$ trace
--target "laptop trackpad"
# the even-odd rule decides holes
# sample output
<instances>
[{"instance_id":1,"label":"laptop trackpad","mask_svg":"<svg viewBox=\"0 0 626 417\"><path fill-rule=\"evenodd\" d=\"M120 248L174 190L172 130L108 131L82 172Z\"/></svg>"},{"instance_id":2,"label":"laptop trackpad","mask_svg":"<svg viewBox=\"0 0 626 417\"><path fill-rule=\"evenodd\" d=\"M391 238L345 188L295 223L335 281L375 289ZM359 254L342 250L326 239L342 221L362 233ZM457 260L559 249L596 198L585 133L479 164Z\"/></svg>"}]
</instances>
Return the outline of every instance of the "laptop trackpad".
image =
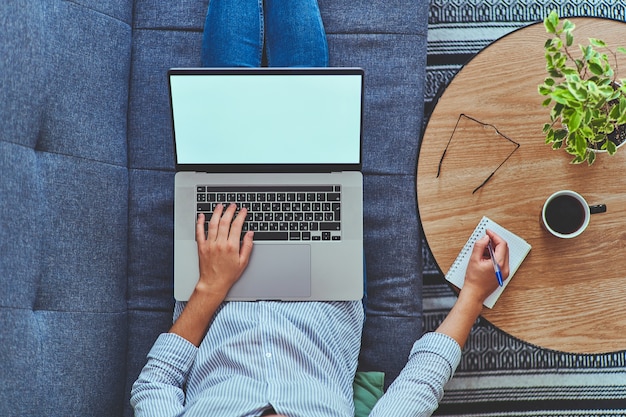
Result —
<instances>
[{"instance_id":1,"label":"laptop trackpad","mask_svg":"<svg viewBox=\"0 0 626 417\"><path fill-rule=\"evenodd\" d=\"M253 249L248 266L241 277L231 289L226 300L278 300L311 297L311 255L310 245L302 244L292 245L288 244L272 245L256 244Z\"/></svg>"}]
</instances>

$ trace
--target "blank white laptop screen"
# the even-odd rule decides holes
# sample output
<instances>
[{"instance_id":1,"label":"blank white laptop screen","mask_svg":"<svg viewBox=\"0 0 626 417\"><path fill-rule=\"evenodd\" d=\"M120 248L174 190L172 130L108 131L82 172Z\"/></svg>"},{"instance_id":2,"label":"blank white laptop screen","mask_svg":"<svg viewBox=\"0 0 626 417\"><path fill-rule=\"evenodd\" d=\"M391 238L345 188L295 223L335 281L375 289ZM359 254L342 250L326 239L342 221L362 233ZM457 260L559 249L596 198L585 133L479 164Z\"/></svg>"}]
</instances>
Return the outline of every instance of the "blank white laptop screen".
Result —
<instances>
[{"instance_id":1,"label":"blank white laptop screen","mask_svg":"<svg viewBox=\"0 0 626 417\"><path fill-rule=\"evenodd\" d=\"M278 74L214 75L200 74L190 75L170 75L171 101L175 135L177 163L194 165L219 164L360 164L362 80L361 75L307 74Z\"/></svg>"}]
</instances>

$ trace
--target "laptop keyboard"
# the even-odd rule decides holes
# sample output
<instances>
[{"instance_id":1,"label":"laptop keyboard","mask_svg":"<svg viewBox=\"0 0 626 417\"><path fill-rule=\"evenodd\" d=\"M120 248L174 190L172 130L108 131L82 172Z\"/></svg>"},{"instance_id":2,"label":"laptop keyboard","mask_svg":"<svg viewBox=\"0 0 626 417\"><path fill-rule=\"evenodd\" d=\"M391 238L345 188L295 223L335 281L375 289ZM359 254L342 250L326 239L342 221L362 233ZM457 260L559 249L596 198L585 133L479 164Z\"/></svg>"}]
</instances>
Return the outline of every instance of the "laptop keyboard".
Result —
<instances>
[{"instance_id":1,"label":"laptop keyboard","mask_svg":"<svg viewBox=\"0 0 626 417\"><path fill-rule=\"evenodd\" d=\"M263 187L251 186L226 188L199 184L196 188L196 198L197 214L204 213L206 218L205 231L208 231L208 222L217 204L237 203L238 208L245 207L248 211L242 234L250 230L254 231L254 241L341 241L341 189L340 185L322 186L279 186Z\"/></svg>"}]
</instances>

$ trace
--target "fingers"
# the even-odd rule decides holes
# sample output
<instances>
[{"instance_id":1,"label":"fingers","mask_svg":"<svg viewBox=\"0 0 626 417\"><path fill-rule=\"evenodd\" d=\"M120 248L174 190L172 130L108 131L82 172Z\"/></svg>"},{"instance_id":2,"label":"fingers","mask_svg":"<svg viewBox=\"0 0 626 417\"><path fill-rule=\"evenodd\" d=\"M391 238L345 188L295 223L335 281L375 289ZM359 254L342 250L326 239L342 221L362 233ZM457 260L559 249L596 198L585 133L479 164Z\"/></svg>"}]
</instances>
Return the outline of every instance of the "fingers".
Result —
<instances>
[{"instance_id":1,"label":"fingers","mask_svg":"<svg viewBox=\"0 0 626 417\"><path fill-rule=\"evenodd\" d=\"M230 230L229 239L233 242L239 242L240 240L242 230L243 226L247 213L247 208L241 208L239 212L235 218L230 226ZM234 204L228 209L232 209L234 214L236 208Z\"/></svg>"},{"instance_id":2,"label":"fingers","mask_svg":"<svg viewBox=\"0 0 626 417\"><path fill-rule=\"evenodd\" d=\"M196 240L200 242L204 241L206 239L206 235L204 226L205 220L205 216L202 212L197 216L196 227Z\"/></svg>"},{"instance_id":3,"label":"fingers","mask_svg":"<svg viewBox=\"0 0 626 417\"><path fill-rule=\"evenodd\" d=\"M252 251L253 245L253 231L248 231L244 236L240 250L240 261L241 265L245 266L247 265Z\"/></svg>"},{"instance_id":4,"label":"fingers","mask_svg":"<svg viewBox=\"0 0 626 417\"><path fill-rule=\"evenodd\" d=\"M490 238L493 244L494 251L495 257L501 269L502 274L505 278L508 277L509 271L509 254L508 245L506 241L498 235L490 230L486 231L488 237Z\"/></svg>"},{"instance_id":5,"label":"fingers","mask_svg":"<svg viewBox=\"0 0 626 417\"><path fill-rule=\"evenodd\" d=\"M207 240L211 242L221 238L227 239L229 235L232 220L237 207L233 203L226 208L221 204L217 204L209 222Z\"/></svg>"},{"instance_id":6,"label":"fingers","mask_svg":"<svg viewBox=\"0 0 626 417\"><path fill-rule=\"evenodd\" d=\"M235 217L237 207L234 203L225 208L222 204L217 205L209 222L208 240L213 241L220 239L230 240L232 243L240 241L241 234L247 213L247 209L243 207ZM197 233L199 233L200 226L197 224ZM250 233L250 240L252 237L252 233Z\"/></svg>"},{"instance_id":7,"label":"fingers","mask_svg":"<svg viewBox=\"0 0 626 417\"><path fill-rule=\"evenodd\" d=\"M216 240L218 235L220 220L222 218L222 214L224 210L224 206L222 204L218 204L215 208L213 213L209 222L208 229L207 240L212 242Z\"/></svg>"},{"instance_id":8,"label":"fingers","mask_svg":"<svg viewBox=\"0 0 626 417\"><path fill-rule=\"evenodd\" d=\"M218 239L223 239L228 240L229 235L231 234L231 230L234 216L236 211L236 205L232 202L225 210L219 220L219 226L217 236Z\"/></svg>"},{"instance_id":9,"label":"fingers","mask_svg":"<svg viewBox=\"0 0 626 417\"><path fill-rule=\"evenodd\" d=\"M233 247L239 246L241 238L241 234L247 213L247 208L241 208L238 214L235 217L236 208L236 204L231 204L222 216L219 222L219 229L216 237L227 239ZM244 266L247 265L253 246L253 231L248 231L244 236L239 251L240 264Z\"/></svg>"},{"instance_id":10,"label":"fingers","mask_svg":"<svg viewBox=\"0 0 626 417\"><path fill-rule=\"evenodd\" d=\"M486 230L487 235L491 240L492 241L494 246L494 250L500 245L507 245L507 242L494 232L490 230Z\"/></svg>"},{"instance_id":11,"label":"fingers","mask_svg":"<svg viewBox=\"0 0 626 417\"><path fill-rule=\"evenodd\" d=\"M476 241L473 248L472 257L479 261L484 258L484 256L486 252L489 241L489 236L485 236L480 239Z\"/></svg>"}]
</instances>

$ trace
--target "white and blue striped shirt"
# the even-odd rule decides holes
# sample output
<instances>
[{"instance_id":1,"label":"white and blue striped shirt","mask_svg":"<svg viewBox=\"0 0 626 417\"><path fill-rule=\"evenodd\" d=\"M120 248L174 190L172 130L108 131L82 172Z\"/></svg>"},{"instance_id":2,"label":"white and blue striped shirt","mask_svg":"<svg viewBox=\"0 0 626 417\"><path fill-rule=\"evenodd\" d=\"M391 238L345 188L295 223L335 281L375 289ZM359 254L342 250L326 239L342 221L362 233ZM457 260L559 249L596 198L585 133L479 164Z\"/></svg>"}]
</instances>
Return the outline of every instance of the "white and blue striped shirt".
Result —
<instances>
[{"instance_id":1,"label":"white and blue striped shirt","mask_svg":"<svg viewBox=\"0 0 626 417\"><path fill-rule=\"evenodd\" d=\"M277 413L292 417L353 417L354 413L352 384L356 370L364 316L361 302L321 302L238 302L224 303L217 312L205 338L199 348L175 334L161 334L149 354L147 363L133 387L131 398L136 417L209 416L250 417L259 416L271 406ZM371 416L413 416L430 415L443 394L443 385L450 378L460 359L460 349L454 340L442 335L428 334L415 344L408 365L372 412ZM176 306L175 319L185 305L180 303Z\"/></svg>"}]
</instances>

